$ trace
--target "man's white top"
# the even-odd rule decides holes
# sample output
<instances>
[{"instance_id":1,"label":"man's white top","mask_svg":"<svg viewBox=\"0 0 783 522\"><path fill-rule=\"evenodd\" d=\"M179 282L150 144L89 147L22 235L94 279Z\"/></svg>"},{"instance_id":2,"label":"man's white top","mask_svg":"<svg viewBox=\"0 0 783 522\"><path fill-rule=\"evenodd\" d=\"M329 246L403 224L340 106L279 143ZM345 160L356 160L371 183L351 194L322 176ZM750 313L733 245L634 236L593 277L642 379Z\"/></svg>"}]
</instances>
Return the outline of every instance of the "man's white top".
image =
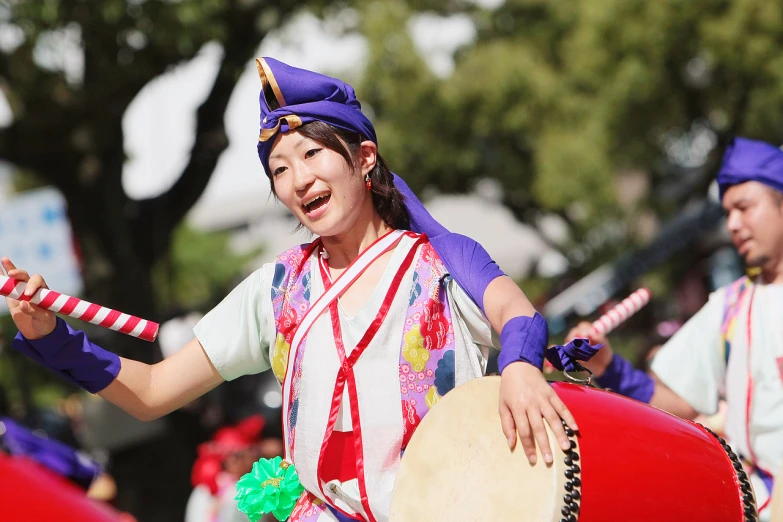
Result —
<instances>
[{"instance_id":1,"label":"man's white top","mask_svg":"<svg viewBox=\"0 0 783 522\"><path fill-rule=\"evenodd\" d=\"M727 365L721 331L725 303L726 287L712 293L707 304L691 319L662 347L653 360L652 369L661 381L700 413L710 415L717 411L719 398L724 395L728 405L725 431L728 441L737 453L750 461L752 451L759 466L771 474L776 474L783 464L783 285L756 284L747 289L737 316L731 341L731 350ZM764 506L769 494L754 472L751 476L759 507ZM752 312L750 337L752 346L748 346L748 314L752 297ZM770 510L764 509L760 520L765 520ZM748 413L748 395L751 399Z\"/></svg>"}]
</instances>

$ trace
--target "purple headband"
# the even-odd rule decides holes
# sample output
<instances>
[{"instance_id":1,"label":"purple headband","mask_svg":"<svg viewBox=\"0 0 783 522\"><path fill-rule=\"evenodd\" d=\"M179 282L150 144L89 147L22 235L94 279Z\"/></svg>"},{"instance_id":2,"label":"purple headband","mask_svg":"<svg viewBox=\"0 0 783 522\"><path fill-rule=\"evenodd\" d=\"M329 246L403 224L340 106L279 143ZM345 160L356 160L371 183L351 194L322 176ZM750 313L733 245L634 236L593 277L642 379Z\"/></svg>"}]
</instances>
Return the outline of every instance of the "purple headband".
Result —
<instances>
[{"instance_id":1,"label":"purple headband","mask_svg":"<svg viewBox=\"0 0 783 522\"><path fill-rule=\"evenodd\" d=\"M314 121L320 121L342 129L358 133L377 144L377 139L373 125L361 111L361 106L352 87L338 79L291 66L271 58L256 59L258 71L262 85L260 96L260 107L261 129L258 145L258 154L264 168L269 173L268 162L273 142L278 132L287 132ZM275 99L280 108L271 111L267 100Z\"/></svg>"},{"instance_id":2,"label":"purple headband","mask_svg":"<svg viewBox=\"0 0 783 522\"><path fill-rule=\"evenodd\" d=\"M783 151L769 143L738 137L730 142L724 155L722 164L717 176L721 201L729 187L750 181L758 181L783 193Z\"/></svg>"}]
</instances>

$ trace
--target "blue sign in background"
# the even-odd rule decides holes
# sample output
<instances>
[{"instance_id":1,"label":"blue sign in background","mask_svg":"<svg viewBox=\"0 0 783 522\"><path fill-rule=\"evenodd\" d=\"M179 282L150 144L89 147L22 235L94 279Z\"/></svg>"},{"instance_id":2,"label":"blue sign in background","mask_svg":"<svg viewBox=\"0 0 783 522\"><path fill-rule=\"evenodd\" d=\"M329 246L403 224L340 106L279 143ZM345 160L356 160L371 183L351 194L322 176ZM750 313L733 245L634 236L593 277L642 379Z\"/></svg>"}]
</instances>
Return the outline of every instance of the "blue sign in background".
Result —
<instances>
[{"instance_id":1,"label":"blue sign in background","mask_svg":"<svg viewBox=\"0 0 783 522\"><path fill-rule=\"evenodd\" d=\"M40 273L46 281L49 287L59 292L70 295L78 295L83 288L77 259L74 252L71 226L67 218L65 201L60 192L52 188L42 188L11 196L0 203L0 256L8 256L17 267L25 269L31 274ZM0 313L7 313L4 299L0 301Z\"/></svg>"}]
</instances>

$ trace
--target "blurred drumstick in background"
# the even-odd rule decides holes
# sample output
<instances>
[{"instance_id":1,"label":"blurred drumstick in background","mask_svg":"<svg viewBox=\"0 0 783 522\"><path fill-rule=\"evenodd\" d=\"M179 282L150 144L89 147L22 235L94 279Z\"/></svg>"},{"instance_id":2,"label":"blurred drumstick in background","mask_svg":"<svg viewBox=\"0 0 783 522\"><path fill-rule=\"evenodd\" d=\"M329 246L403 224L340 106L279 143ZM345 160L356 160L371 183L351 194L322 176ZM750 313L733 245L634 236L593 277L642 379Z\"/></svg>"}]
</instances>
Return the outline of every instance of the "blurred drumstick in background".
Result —
<instances>
[{"instance_id":1,"label":"blurred drumstick in background","mask_svg":"<svg viewBox=\"0 0 783 522\"><path fill-rule=\"evenodd\" d=\"M646 288L640 288L634 292L603 315L592 323L593 329L600 335L605 336L636 313L648 303L651 297L651 292Z\"/></svg>"}]
</instances>

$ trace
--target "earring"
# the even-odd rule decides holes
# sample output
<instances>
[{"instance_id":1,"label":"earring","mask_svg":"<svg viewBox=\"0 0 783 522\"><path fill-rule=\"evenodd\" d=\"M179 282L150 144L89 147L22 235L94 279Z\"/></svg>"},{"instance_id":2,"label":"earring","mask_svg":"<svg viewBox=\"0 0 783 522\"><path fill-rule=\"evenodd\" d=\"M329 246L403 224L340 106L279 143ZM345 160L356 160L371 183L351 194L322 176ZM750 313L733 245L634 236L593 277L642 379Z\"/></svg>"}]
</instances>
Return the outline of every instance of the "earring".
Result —
<instances>
[{"instance_id":1,"label":"earring","mask_svg":"<svg viewBox=\"0 0 783 522\"><path fill-rule=\"evenodd\" d=\"M372 185L372 181L371 181L369 173L365 176L365 180L366 186L368 191L371 191Z\"/></svg>"}]
</instances>

